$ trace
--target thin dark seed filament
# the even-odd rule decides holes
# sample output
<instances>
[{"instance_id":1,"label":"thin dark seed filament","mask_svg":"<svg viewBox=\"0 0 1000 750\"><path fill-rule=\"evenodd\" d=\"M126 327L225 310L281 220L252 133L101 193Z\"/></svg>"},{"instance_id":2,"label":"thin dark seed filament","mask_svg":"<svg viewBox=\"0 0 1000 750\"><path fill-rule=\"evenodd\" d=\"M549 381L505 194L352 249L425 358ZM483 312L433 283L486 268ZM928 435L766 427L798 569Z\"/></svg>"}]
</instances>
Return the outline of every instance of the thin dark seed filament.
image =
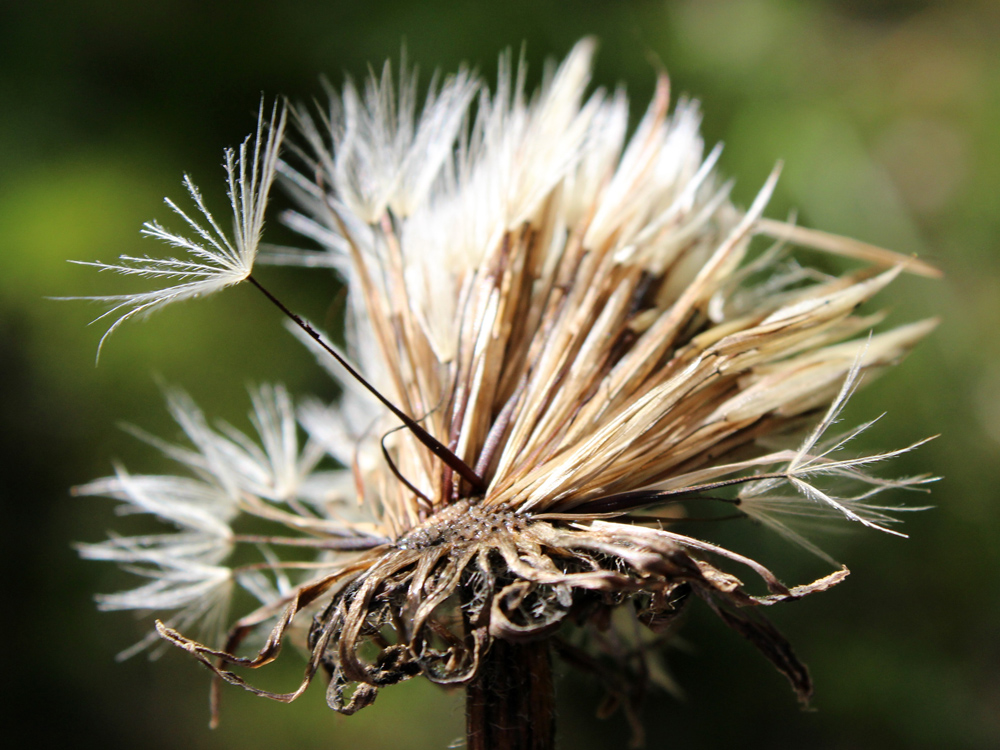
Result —
<instances>
[{"instance_id":1,"label":"thin dark seed filament","mask_svg":"<svg viewBox=\"0 0 1000 750\"><path fill-rule=\"evenodd\" d=\"M324 341L321 335L299 316L293 312L253 277L250 275L246 278L267 297L284 314L298 326L329 354L398 418L399 418L421 443L430 450L447 465L472 485L473 489L480 493L486 490L486 482L457 455L429 433L412 418L395 405L364 378L334 349Z\"/></svg>"},{"instance_id":2,"label":"thin dark seed filament","mask_svg":"<svg viewBox=\"0 0 1000 750\"><path fill-rule=\"evenodd\" d=\"M260 543L284 546L310 547L319 549L345 551L364 551L387 543L391 540L382 537L370 536L323 538L239 534L233 536L233 541L241 543Z\"/></svg>"}]
</instances>

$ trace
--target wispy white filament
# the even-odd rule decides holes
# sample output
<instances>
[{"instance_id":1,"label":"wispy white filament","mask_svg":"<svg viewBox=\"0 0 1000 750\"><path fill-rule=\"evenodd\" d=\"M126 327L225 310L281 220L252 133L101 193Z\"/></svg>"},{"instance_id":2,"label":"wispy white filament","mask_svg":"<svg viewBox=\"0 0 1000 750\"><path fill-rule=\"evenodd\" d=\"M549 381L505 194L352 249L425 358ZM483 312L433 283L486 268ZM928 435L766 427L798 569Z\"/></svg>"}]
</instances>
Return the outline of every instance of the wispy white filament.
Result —
<instances>
[{"instance_id":1,"label":"wispy white filament","mask_svg":"<svg viewBox=\"0 0 1000 750\"><path fill-rule=\"evenodd\" d=\"M178 234L153 221L144 224L142 234L162 241L184 253L181 257L159 258L123 255L116 264L78 261L74 262L125 275L165 280L173 284L148 292L85 298L113 305L109 310L93 322L114 316L114 321L102 337L98 351L112 332L128 319L138 314L148 314L170 303L210 294L244 280L250 275L259 249L269 192L274 179L286 118L285 109L276 104L272 110L270 120L265 122L263 104L259 113L256 134L243 142L237 151L226 149L225 155L228 195L232 211L232 229L230 234L221 227L207 207L200 191L186 175L183 182L201 218L194 218L169 199L164 201L188 226L193 234Z\"/></svg>"},{"instance_id":2,"label":"wispy white filament","mask_svg":"<svg viewBox=\"0 0 1000 750\"><path fill-rule=\"evenodd\" d=\"M291 586L278 558L259 535L247 537L264 559L257 567L233 568L229 559L242 538L231 526L249 514L273 520L301 519L296 534L316 527L329 534L352 534L352 529L335 519L329 508L342 504L349 491L342 472L316 470L323 451L315 440L300 449L294 407L283 386L263 386L250 392L254 408L250 416L258 434L256 440L223 422L214 429L188 395L176 390L168 392L168 406L191 445L174 444L136 431L138 435L186 468L192 476L134 475L119 466L115 475L75 488L79 496L104 496L121 501L119 515L151 514L174 531L133 536L111 535L105 542L77 545L82 558L113 561L147 582L132 590L97 597L101 609L174 612L165 619L171 627L195 628L216 642L227 612L233 585L237 583L255 595L274 601L285 595ZM311 511L288 511L285 506L301 501L309 504ZM128 656L156 641L152 636L122 654Z\"/></svg>"}]
</instances>

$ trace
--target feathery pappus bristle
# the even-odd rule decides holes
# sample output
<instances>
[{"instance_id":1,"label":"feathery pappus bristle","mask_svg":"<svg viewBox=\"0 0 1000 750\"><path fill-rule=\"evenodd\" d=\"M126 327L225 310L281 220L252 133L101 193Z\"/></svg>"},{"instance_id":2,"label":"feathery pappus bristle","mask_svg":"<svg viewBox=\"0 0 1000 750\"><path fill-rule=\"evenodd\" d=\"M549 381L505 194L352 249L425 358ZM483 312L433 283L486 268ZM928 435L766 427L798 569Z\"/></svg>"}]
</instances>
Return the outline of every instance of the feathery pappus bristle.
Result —
<instances>
[{"instance_id":1,"label":"feathery pappus bristle","mask_svg":"<svg viewBox=\"0 0 1000 750\"><path fill-rule=\"evenodd\" d=\"M269 386L253 392L255 439L227 426L212 427L188 398L173 393L169 404L194 448L151 441L190 473L188 478L117 475L80 488L80 494L104 494L177 527L176 533L83 546L85 557L116 560L154 582L102 601L105 608L178 609L156 632L206 664L220 679L284 702L297 697L320 669L328 675L330 707L350 714L370 703L383 687L420 675L443 685L472 685L495 644L553 642L567 655L622 612L654 634L668 634L688 601L699 597L773 661L805 702L813 689L807 672L779 633L759 613L760 608L827 589L847 576L843 567L812 583L789 587L760 562L712 543L710 526L695 536L673 530L686 504L715 506L758 522L833 563L794 523L836 519L892 533L896 508L871 502L881 491L921 488L933 477L879 478L869 470L903 451L853 457L844 453L859 430L834 435L843 405L864 377L898 363L937 323L932 319L871 334L884 315L861 310L901 274L938 275L923 261L763 216L781 171L776 167L746 211L730 201L731 184L717 176L718 147L705 153L697 102L681 99L671 111L667 78L630 137L624 91L589 90L593 40L584 40L529 94L523 68L504 55L494 90L467 71L434 80L421 109L415 77L402 65L397 88L390 66L360 89L351 82L320 111L290 109L300 135L277 163L284 109L227 165L237 233L230 242L190 188L210 230L183 216L201 239L188 241L150 224L145 231L193 253L197 261L143 259L113 271L198 278L160 293L105 298L128 309L125 316L249 278L291 318L297 332L345 387L336 405L306 400L296 412L285 389ZM261 261L334 269L348 286L347 348L341 352L251 278L271 176L277 171L299 208L283 218L319 250L275 249ZM311 652L302 686L290 693L264 692L232 669L268 664L295 630ZM228 637L202 644L180 631L217 615L222 580L251 590L262 606L231 623ZM836 276L808 266L809 249L864 262ZM248 634L271 628L257 656L236 653ZM234 548L256 548L259 561L225 568ZM243 518L270 527L268 533L241 533ZM774 448L773 437L799 434L795 447ZM751 572L760 582L747 587L729 569Z\"/></svg>"},{"instance_id":2,"label":"feathery pappus bristle","mask_svg":"<svg viewBox=\"0 0 1000 750\"><path fill-rule=\"evenodd\" d=\"M275 104L267 121L262 101L255 135L244 140L238 150L227 149L224 158L228 196L232 213L232 230L229 234L220 226L208 208L198 188L186 174L182 183L202 218L193 218L168 197L165 204L186 224L193 235L177 234L153 220L143 225L142 235L161 241L184 252L181 258L158 258L121 255L119 263L72 261L122 275L167 280L176 283L152 291L129 294L99 296L67 299L86 299L109 304L111 308L93 322L117 316L100 341L98 354L107 339L123 322L136 315L151 313L167 304L210 294L245 280L250 276L260 245L268 196L274 179L286 121L286 109Z\"/></svg>"}]
</instances>

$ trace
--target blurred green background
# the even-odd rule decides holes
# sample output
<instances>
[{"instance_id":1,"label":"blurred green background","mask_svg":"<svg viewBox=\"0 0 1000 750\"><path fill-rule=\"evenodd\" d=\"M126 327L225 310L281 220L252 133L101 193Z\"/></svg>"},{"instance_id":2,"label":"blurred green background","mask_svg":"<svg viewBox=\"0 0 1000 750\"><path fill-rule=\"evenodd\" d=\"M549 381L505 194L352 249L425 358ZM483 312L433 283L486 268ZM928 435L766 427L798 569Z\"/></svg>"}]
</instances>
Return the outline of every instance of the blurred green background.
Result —
<instances>
[{"instance_id":1,"label":"blurred green background","mask_svg":"<svg viewBox=\"0 0 1000 750\"><path fill-rule=\"evenodd\" d=\"M246 384L282 380L296 393L333 394L332 386L271 311L248 288L178 307L120 330L93 367L100 326L86 327L98 310L86 303L46 301L45 297L120 292L119 281L65 261L162 251L137 233L142 220L168 216L161 196L182 197L181 174L187 170L217 205L222 199L221 150L250 132L261 93L307 99L321 92L318 75L360 77L405 45L426 74L468 61L491 80L499 50L524 44L535 77L544 58L563 55L584 34L600 37L596 84L627 84L637 115L651 96L656 58L670 71L674 89L702 100L707 143L724 142L723 171L738 178L736 198L746 206L778 158L786 165L769 216L782 217L795 206L803 223L930 258L947 272L943 282L904 277L882 296L898 322L939 314L943 325L903 365L866 389L849 407L848 423L889 411L862 442L869 449L897 447L938 431L943 437L895 463L895 473L941 473L932 500L937 508L908 518L909 541L863 531L822 540L854 573L841 588L771 613L812 670L817 687L814 712L800 712L782 679L749 646L703 611L694 611L668 661L686 696L652 695L645 713L650 747L989 748L1000 746L1000 291L1000 3L910 0L629 2L566 0L493 2L93 0L0 4L0 414L2 516L8 725L32 738L31 747L97 745L107 748L442 748L462 735L461 698L416 682L385 691L374 707L347 719L325 709L321 687L289 707L227 690L221 729L207 729L207 674L180 654L116 663L113 656L143 632L128 614L97 614L90 597L126 583L111 566L78 561L70 543L99 540L116 522L106 501L69 498L68 487L108 473L114 458L145 473L166 470L161 459L118 428L121 420L173 437L157 381L185 386L209 413L245 426ZM573 676L560 684L560 746L611 749L628 741L624 720L593 718L600 686ZM315 320L329 316L336 285L322 273L267 271L278 293ZM789 580L801 581L816 565L780 543L749 534L744 541ZM276 690L295 683L301 664L292 656L263 679ZM290 240L274 221L270 240Z\"/></svg>"}]
</instances>

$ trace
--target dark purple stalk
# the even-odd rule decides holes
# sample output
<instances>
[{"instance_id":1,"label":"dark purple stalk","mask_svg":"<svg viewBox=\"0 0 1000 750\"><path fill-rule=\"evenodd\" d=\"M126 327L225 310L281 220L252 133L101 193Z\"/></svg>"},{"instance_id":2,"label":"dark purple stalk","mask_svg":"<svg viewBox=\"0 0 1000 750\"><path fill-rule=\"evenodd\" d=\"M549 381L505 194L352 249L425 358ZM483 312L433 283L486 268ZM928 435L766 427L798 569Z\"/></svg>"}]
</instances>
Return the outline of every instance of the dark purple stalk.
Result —
<instances>
[{"instance_id":1,"label":"dark purple stalk","mask_svg":"<svg viewBox=\"0 0 1000 750\"><path fill-rule=\"evenodd\" d=\"M547 640L524 643L514 643L495 639L482 659L477 676L466 688L467 750L553 750L555 735L555 710L550 648Z\"/></svg>"}]
</instances>

